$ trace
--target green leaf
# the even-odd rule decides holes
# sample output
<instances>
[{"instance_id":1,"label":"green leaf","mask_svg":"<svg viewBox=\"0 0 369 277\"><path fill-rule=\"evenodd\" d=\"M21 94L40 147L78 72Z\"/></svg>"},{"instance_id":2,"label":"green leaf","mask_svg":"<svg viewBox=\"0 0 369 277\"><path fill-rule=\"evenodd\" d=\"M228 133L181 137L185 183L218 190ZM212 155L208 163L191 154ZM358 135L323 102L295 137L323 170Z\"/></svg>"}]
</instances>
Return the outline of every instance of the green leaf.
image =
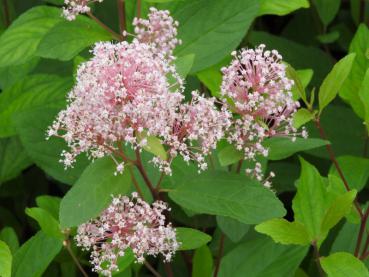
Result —
<instances>
[{"instance_id":1,"label":"green leaf","mask_svg":"<svg viewBox=\"0 0 369 277\"><path fill-rule=\"evenodd\" d=\"M110 33L104 29L94 21L86 17L79 16L73 21L64 20L55 25L42 39L38 46L36 54L37 55L44 58L56 59L64 61L70 60L77 55L84 49L99 41L108 41L113 39Z\"/></svg>"},{"instance_id":2,"label":"green leaf","mask_svg":"<svg viewBox=\"0 0 369 277\"><path fill-rule=\"evenodd\" d=\"M58 221L48 212L44 209L35 207L36 208L26 208L25 213L32 218L37 221L41 228L41 229L46 235L62 240L64 239L64 236L61 231L60 228Z\"/></svg>"},{"instance_id":3,"label":"green leaf","mask_svg":"<svg viewBox=\"0 0 369 277\"><path fill-rule=\"evenodd\" d=\"M19 65L3 67L0 67L0 85L2 89L3 90L13 85L24 78L34 70L38 64L40 60L40 58L36 57L34 58L33 58L29 61L23 64Z\"/></svg>"},{"instance_id":4,"label":"green leaf","mask_svg":"<svg viewBox=\"0 0 369 277\"><path fill-rule=\"evenodd\" d=\"M226 235L231 241L236 242L240 241L249 230L250 226L250 225L245 224L238 221L229 217L217 216L216 219L219 227Z\"/></svg>"},{"instance_id":5,"label":"green leaf","mask_svg":"<svg viewBox=\"0 0 369 277\"><path fill-rule=\"evenodd\" d=\"M349 54L336 63L332 70L324 80L320 88L319 93L319 108L320 112L335 98L344 82L349 74L351 70L352 65L355 58L356 54Z\"/></svg>"},{"instance_id":6,"label":"green leaf","mask_svg":"<svg viewBox=\"0 0 369 277\"><path fill-rule=\"evenodd\" d=\"M0 139L0 185L5 182L19 175L21 172L23 170L32 164L31 160L30 160L25 151L18 138L19 137L9 137L11 138Z\"/></svg>"},{"instance_id":7,"label":"green leaf","mask_svg":"<svg viewBox=\"0 0 369 277\"><path fill-rule=\"evenodd\" d=\"M358 93L359 97L362 102L363 106L363 118L365 122L367 130L369 130L369 69L367 69L359 91Z\"/></svg>"},{"instance_id":8,"label":"green leaf","mask_svg":"<svg viewBox=\"0 0 369 277\"><path fill-rule=\"evenodd\" d=\"M295 128L300 128L301 126L314 119L314 114L312 113L308 110L304 108L300 108L293 116L293 124Z\"/></svg>"},{"instance_id":9,"label":"green leaf","mask_svg":"<svg viewBox=\"0 0 369 277\"><path fill-rule=\"evenodd\" d=\"M312 78L314 72L310 69L298 70L297 71L290 65L288 65L286 69L287 76L293 80L294 81L294 85L292 88L293 99L298 100L300 97L306 103L307 101L305 89L310 82Z\"/></svg>"},{"instance_id":10,"label":"green leaf","mask_svg":"<svg viewBox=\"0 0 369 277\"><path fill-rule=\"evenodd\" d=\"M337 161L351 189L355 189L359 191L363 189L367 182L369 177L369 159L353 156L342 156L337 158ZM339 177L336 167L333 164L330 169L329 173Z\"/></svg>"},{"instance_id":11,"label":"green leaf","mask_svg":"<svg viewBox=\"0 0 369 277\"><path fill-rule=\"evenodd\" d=\"M294 141L291 140L291 138L279 137L274 137L265 141L264 144L265 147L269 148L269 152L268 157L269 160L280 160L288 157L298 152L304 151L324 146L330 143L324 140L313 138L303 139L305 138L298 138Z\"/></svg>"},{"instance_id":12,"label":"green leaf","mask_svg":"<svg viewBox=\"0 0 369 277\"><path fill-rule=\"evenodd\" d=\"M320 42L325 44L332 43L338 40L340 36L340 33L338 31L335 31L321 35L318 35L317 38L319 41Z\"/></svg>"},{"instance_id":13,"label":"green leaf","mask_svg":"<svg viewBox=\"0 0 369 277\"><path fill-rule=\"evenodd\" d=\"M127 248L125 251L124 256L120 256L118 259L117 263L119 270L118 272L115 272L111 275L114 276L120 276L119 273L124 272L135 260L136 259L133 252L130 248Z\"/></svg>"},{"instance_id":14,"label":"green leaf","mask_svg":"<svg viewBox=\"0 0 369 277\"><path fill-rule=\"evenodd\" d=\"M196 75L199 79L210 91L212 96L220 98L221 97L220 93L220 89L222 80L221 68L229 64L231 60L231 56L229 55L220 62L210 67L198 72L197 73Z\"/></svg>"},{"instance_id":15,"label":"green leaf","mask_svg":"<svg viewBox=\"0 0 369 277\"><path fill-rule=\"evenodd\" d=\"M285 213L282 203L278 199L271 191L265 188L259 183L244 176L222 172L213 172L200 175L196 178L185 179L182 185L169 192L169 197L182 207L198 213L226 216L247 224L253 224L277 217L282 217Z\"/></svg>"},{"instance_id":16,"label":"green leaf","mask_svg":"<svg viewBox=\"0 0 369 277\"><path fill-rule=\"evenodd\" d=\"M308 231L309 237L311 241L320 239L321 231L321 223L325 215L327 203L325 203L326 189L324 181L315 167L300 158L301 166L301 175L297 187L297 192L295 198L293 199L292 206L294 213L295 220L305 225L305 226Z\"/></svg>"},{"instance_id":17,"label":"green leaf","mask_svg":"<svg viewBox=\"0 0 369 277\"><path fill-rule=\"evenodd\" d=\"M41 40L48 31L55 25L64 19L60 16L60 9L44 6L38 6L27 11L16 19L8 29L3 34L0 38L0 67L23 64L32 59L35 55L38 46Z\"/></svg>"},{"instance_id":18,"label":"green leaf","mask_svg":"<svg viewBox=\"0 0 369 277\"><path fill-rule=\"evenodd\" d=\"M123 174L113 175L116 170L116 165L110 157L105 157L95 161L88 166L74 185L67 193L61 201L60 210L60 223L62 228L77 226L89 220L98 216L102 210L110 204L112 199L111 195L126 194L130 188L131 182L130 175L128 170L124 170Z\"/></svg>"},{"instance_id":19,"label":"green leaf","mask_svg":"<svg viewBox=\"0 0 369 277\"><path fill-rule=\"evenodd\" d=\"M328 209L325 215L321 224L321 229L322 233L328 233L328 231L334 227L340 220L350 212L352 205L353 202L356 196L357 192L356 190L351 190L353 191L348 192L343 195L339 196L331 205Z\"/></svg>"},{"instance_id":20,"label":"green leaf","mask_svg":"<svg viewBox=\"0 0 369 277\"><path fill-rule=\"evenodd\" d=\"M22 111L50 104L54 105L57 103L65 103L66 92L71 88L71 81L72 80L51 75L33 75L17 83L0 94L0 136L9 136L17 134L12 120L15 115L16 114Z\"/></svg>"},{"instance_id":21,"label":"green leaf","mask_svg":"<svg viewBox=\"0 0 369 277\"><path fill-rule=\"evenodd\" d=\"M258 1L254 0L246 0L242 1L236 0L220 0L216 1L200 0L186 0L188 1L178 2L173 12L173 17L180 22L178 33L183 42L176 50L176 56L182 56L188 54L195 54L195 61L191 71L192 73L197 72L219 62L235 48L239 45L258 12Z\"/></svg>"},{"instance_id":22,"label":"green leaf","mask_svg":"<svg viewBox=\"0 0 369 277\"><path fill-rule=\"evenodd\" d=\"M14 256L12 267L13 268L12 277L23 277L25 276L34 277L42 276L43 273L54 258L60 251L62 248L62 241L58 239L51 237L47 235L43 232L39 231L36 235L31 238L25 243L22 246L16 253Z\"/></svg>"},{"instance_id":23,"label":"green leaf","mask_svg":"<svg viewBox=\"0 0 369 277\"><path fill-rule=\"evenodd\" d=\"M61 199L58 197L47 195L41 195L43 196L38 196L36 199L36 205L48 212L57 220L58 220L59 216L59 211Z\"/></svg>"},{"instance_id":24,"label":"green leaf","mask_svg":"<svg viewBox=\"0 0 369 277\"><path fill-rule=\"evenodd\" d=\"M332 245L330 253L339 252L343 252L341 251L347 252L354 253L356 246L359 231L360 227L360 224L353 224L347 221L346 221L342 227L339 231Z\"/></svg>"},{"instance_id":25,"label":"green leaf","mask_svg":"<svg viewBox=\"0 0 369 277\"><path fill-rule=\"evenodd\" d=\"M307 252L308 248L299 246L287 246L279 244L275 244L275 242L266 236L253 238L246 242L239 244L225 255L222 259L218 276L221 277L246 277L283 276L293 276L298 267L305 256Z\"/></svg>"},{"instance_id":26,"label":"green leaf","mask_svg":"<svg viewBox=\"0 0 369 277\"><path fill-rule=\"evenodd\" d=\"M18 134L20 135L21 141L26 150L27 154L31 157L34 162L49 175L61 182L68 184L73 184L79 177L87 165L90 163L85 156L79 156L73 168L64 169L64 165L60 161L62 150L68 149L67 145L63 139L55 137L46 140L46 130L51 125L61 108L59 107L53 107L51 104L44 107L30 110L17 114L14 120Z\"/></svg>"},{"instance_id":27,"label":"green leaf","mask_svg":"<svg viewBox=\"0 0 369 277\"><path fill-rule=\"evenodd\" d=\"M339 1L335 0L313 0L313 2L324 25L327 26L335 17L339 9L341 2L340 0Z\"/></svg>"},{"instance_id":28,"label":"green leaf","mask_svg":"<svg viewBox=\"0 0 369 277\"><path fill-rule=\"evenodd\" d=\"M368 270L362 262L351 254L343 252L338 252L326 257L319 258L323 269L327 273L328 277L348 277L346 276L355 277L365 277L369 276Z\"/></svg>"},{"instance_id":29,"label":"green leaf","mask_svg":"<svg viewBox=\"0 0 369 277\"><path fill-rule=\"evenodd\" d=\"M193 267L192 268L192 277L211 277L212 275L213 265L213 261L212 254L208 246L204 245L196 250L192 260Z\"/></svg>"},{"instance_id":30,"label":"green leaf","mask_svg":"<svg viewBox=\"0 0 369 277\"><path fill-rule=\"evenodd\" d=\"M0 235L0 240L4 241L9 247L11 251L12 254L15 254L19 247L19 241L17 235L15 231L12 227L5 227L1 230Z\"/></svg>"},{"instance_id":31,"label":"green leaf","mask_svg":"<svg viewBox=\"0 0 369 277\"><path fill-rule=\"evenodd\" d=\"M195 59L195 55L193 54L187 54L187 55L179 57L175 60L175 64L177 72L182 78L186 78L186 77L191 70L192 67Z\"/></svg>"},{"instance_id":32,"label":"green leaf","mask_svg":"<svg viewBox=\"0 0 369 277\"><path fill-rule=\"evenodd\" d=\"M0 240L0 275L3 277L11 277L12 257L11 251L6 243Z\"/></svg>"},{"instance_id":33,"label":"green leaf","mask_svg":"<svg viewBox=\"0 0 369 277\"><path fill-rule=\"evenodd\" d=\"M160 139L154 136L148 136L144 133L142 133L137 135L137 136L140 142L141 141L145 138L147 142L143 148L148 152L153 154L157 156L164 161L167 160L167 152L166 152L162 142Z\"/></svg>"},{"instance_id":34,"label":"green leaf","mask_svg":"<svg viewBox=\"0 0 369 277\"><path fill-rule=\"evenodd\" d=\"M309 8L310 6L309 2L306 0L291 0L287 1L281 0L260 0L260 6L258 15L260 16L265 15L277 15L281 16L286 15L292 12L301 8Z\"/></svg>"},{"instance_id":35,"label":"green leaf","mask_svg":"<svg viewBox=\"0 0 369 277\"><path fill-rule=\"evenodd\" d=\"M367 51L369 43L369 30L365 24L360 24L354 37L351 42L349 49L349 53L356 53L356 57L353 63L351 72L344 83L338 95L345 101L351 105L356 114L362 118L364 118L364 106L362 101L360 98L360 94L359 92L362 86L364 77L366 72L369 67L369 60L367 56Z\"/></svg>"},{"instance_id":36,"label":"green leaf","mask_svg":"<svg viewBox=\"0 0 369 277\"><path fill-rule=\"evenodd\" d=\"M179 250L189 250L196 249L202 246L207 244L212 238L208 235L202 232L195 229L182 227L178 227L177 229L176 227L176 232L177 240L180 244Z\"/></svg>"},{"instance_id":37,"label":"green leaf","mask_svg":"<svg viewBox=\"0 0 369 277\"><path fill-rule=\"evenodd\" d=\"M290 222L284 219L272 219L255 226L255 230L259 232L267 235L271 237L275 242L283 244L310 245L309 235L304 225L298 222Z\"/></svg>"},{"instance_id":38,"label":"green leaf","mask_svg":"<svg viewBox=\"0 0 369 277\"><path fill-rule=\"evenodd\" d=\"M227 166L239 161L244 158L244 156L242 152L236 149L234 145L227 145L227 146L223 148L218 152L218 156L219 162L221 166Z\"/></svg>"}]
</instances>

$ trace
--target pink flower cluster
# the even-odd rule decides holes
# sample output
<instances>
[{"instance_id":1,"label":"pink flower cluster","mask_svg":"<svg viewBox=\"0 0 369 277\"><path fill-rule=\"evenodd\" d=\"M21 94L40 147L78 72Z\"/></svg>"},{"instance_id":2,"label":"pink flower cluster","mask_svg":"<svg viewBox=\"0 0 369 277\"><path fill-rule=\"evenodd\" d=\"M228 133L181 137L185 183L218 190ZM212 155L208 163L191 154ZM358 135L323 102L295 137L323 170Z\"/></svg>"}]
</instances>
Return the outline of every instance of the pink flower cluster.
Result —
<instances>
[{"instance_id":1,"label":"pink flower cluster","mask_svg":"<svg viewBox=\"0 0 369 277\"><path fill-rule=\"evenodd\" d=\"M164 211L169 210L165 202L157 201L150 205L138 197L136 193L132 193L132 197L122 196L114 197L109 207L97 218L79 226L76 237L77 245L81 247L85 250L92 250L91 255L91 262L94 266L94 271L110 277L112 272L118 270L117 262L119 257L123 257L126 253L128 248L132 250L138 263L144 263L144 255L156 256L162 253L166 262L169 262L179 246L176 237L175 229L169 224L165 225L165 220Z\"/></svg>"},{"instance_id":2,"label":"pink flower cluster","mask_svg":"<svg viewBox=\"0 0 369 277\"><path fill-rule=\"evenodd\" d=\"M191 103L183 103L183 81L172 64L172 51L177 41L169 38L177 33L174 28L175 23L167 11L163 12L152 9L148 21L142 20L136 20L138 33L131 43L125 42L116 43L104 42L98 43L92 51L93 55L92 59L80 65L75 86L69 94L69 105L65 110L61 111L48 132L48 136L61 136L67 143L71 151L61 153L66 167L73 166L76 156L84 152L92 159L110 155L117 164L117 172L122 172L126 161L122 146L129 144L132 148L141 150L146 144L147 140L142 138L142 133L159 138L169 154L167 161L156 157L152 160L164 172L171 174L170 163L179 153L186 161L193 160L197 161L201 170L206 168L205 156L216 147L217 141L222 138L230 123L229 119L231 115L225 108L219 110L215 104L215 99L207 99L193 92L193 99ZM171 40L158 52L158 44L164 43ZM166 30L160 31L160 25ZM153 41L146 41L147 36Z\"/></svg>"},{"instance_id":3,"label":"pink flower cluster","mask_svg":"<svg viewBox=\"0 0 369 277\"><path fill-rule=\"evenodd\" d=\"M174 50L177 45L181 44L181 40L177 39L177 28L179 23L173 19L170 15L169 11L165 10L159 11L151 6L150 11L147 19L138 18L134 18L133 23L135 33L137 38L140 42L145 43L152 44L154 48L157 52L162 58L166 58L171 60L175 58L172 55Z\"/></svg>"},{"instance_id":4,"label":"pink flower cluster","mask_svg":"<svg viewBox=\"0 0 369 277\"><path fill-rule=\"evenodd\" d=\"M298 102L293 100L291 89L293 85L293 81L287 78L285 66L282 62L282 57L276 50L268 51L264 51L265 45L261 45L254 49L243 49L238 52L232 52L234 58L228 67L222 68L223 78L221 89L222 94L227 100L226 105L237 115L233 121L232 125L228 132L227 139L229 142L235 144L236 148L243 151L245 160L256 161L257 156L268 157L268 149L263 146L263 141L267 138L275 136L291 136L293 141L297 135L297 131L293 126L293 115L299 106ZM254 175L257 179L262 180L263 176L260 163L256 162L255 169L246 169L246 173ZM307 134L304 129L301 134L305 138Z\"/></svg>"},{"instance_id":5,"label":"pink flower cluster","mask_svg":"<svg viewBox=\"0 0 369 277\"><path fill-rule=\"evenodd\" d=\"M79 14L87 13L90 12L90 8L88 5L94 2L103 2L103 0L64 0L64 4L66 5L63 9L63 15L67 20L71 21L75 20L76 16Z\"/></svg>"}]
</instances>

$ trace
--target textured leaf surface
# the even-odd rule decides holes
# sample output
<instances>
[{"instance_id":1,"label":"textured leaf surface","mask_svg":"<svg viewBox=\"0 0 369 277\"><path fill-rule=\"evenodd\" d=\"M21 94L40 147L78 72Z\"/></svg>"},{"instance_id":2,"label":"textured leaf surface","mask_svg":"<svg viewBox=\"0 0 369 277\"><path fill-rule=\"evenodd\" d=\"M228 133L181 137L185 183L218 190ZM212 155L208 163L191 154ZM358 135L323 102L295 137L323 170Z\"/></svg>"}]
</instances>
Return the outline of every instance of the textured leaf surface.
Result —
<instances>
[{"instance_id":1,"label":"textured leaf surface","mask_svg":"<svg viewBox=\"0 0 369 277\"><path fill-rule=\"evenodd\" d=\"M320 260L322 267L329 277L348 277L346 276L355 277L368 277L369 275L368 269L366 267L363 262L358 259L349 253L342 252L338 252L326 257L322 257Z\"/></svg>"},{"instance_id":2,"label":"textured leaf surface","mask_svg":"<svg viewBox=\"0 0 369 277\"><path fill-rule=\"evenodd\" d=\"M185 180L183 185L177 187L169 193L170 198L182 207L198 213L226 216L247 224L253 224L277 217L282 217L285 213L282 203L278 199L271 191L265 188L259 183L246 177L222 172L213 172L210 174L203 174L189 180Z\"/></svg>"}]
</instances>

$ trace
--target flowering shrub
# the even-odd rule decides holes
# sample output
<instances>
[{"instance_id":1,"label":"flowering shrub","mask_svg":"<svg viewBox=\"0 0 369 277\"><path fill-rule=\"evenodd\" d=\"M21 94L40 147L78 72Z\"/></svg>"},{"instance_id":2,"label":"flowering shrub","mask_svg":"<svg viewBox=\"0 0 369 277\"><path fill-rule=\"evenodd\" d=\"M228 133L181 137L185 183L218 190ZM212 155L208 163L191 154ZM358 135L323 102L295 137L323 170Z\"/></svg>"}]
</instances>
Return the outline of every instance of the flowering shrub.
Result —
<instances>
[{"instance_id":1,"label":"flowering shrub","mask_svg":"<svg viewBox=\"0 0 369 277\"><path fill-rule=\"evenodd\" d=\"M252 0L164 0L34 0L41 5L5 0L3 4L2 33L0 39L0 154L0 276L180 276L368 276L369 238L367 234L368 209L365 194L369 176L368 141L369 106L367 48L369 32L365 24L366 13L365 2L340 5L340 1L318 1L292 0L287 2Z\"/></svg>"}]
</instances>

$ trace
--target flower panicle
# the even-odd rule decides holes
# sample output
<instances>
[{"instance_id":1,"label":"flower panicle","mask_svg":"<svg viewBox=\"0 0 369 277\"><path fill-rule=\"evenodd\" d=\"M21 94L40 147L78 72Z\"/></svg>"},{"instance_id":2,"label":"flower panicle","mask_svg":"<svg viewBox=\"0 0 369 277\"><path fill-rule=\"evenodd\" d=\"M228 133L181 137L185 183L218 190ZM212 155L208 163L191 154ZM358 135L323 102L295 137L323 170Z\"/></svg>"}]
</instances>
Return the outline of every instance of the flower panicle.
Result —
<instances>
[{"instance_id":1,"label":"flower panicle","mask_svg":"<svg viewBox=\"0 0 369 277\"><path fill-rule=\"evenodd\" d=\"M132 197L122 196L113 197L112 201L108 208L102 212L99 217L79 226L75 238L77 245L85 250L91 250L91 263L95 266L93 270L107 276L111 276L111 273L119 269L117 263L119 257L123 257L130 249L133 253L138 263L143 263L146 255L155 257L160 254L164 257L164 262L169 262L180 245L176 238L176 232L170 223L166 224L166 220L164 212L170 210L166 203L161 201L157 201L150 205L142 199L138 197L137 193L132 193Z\"/></svg>"}]
</instances>

